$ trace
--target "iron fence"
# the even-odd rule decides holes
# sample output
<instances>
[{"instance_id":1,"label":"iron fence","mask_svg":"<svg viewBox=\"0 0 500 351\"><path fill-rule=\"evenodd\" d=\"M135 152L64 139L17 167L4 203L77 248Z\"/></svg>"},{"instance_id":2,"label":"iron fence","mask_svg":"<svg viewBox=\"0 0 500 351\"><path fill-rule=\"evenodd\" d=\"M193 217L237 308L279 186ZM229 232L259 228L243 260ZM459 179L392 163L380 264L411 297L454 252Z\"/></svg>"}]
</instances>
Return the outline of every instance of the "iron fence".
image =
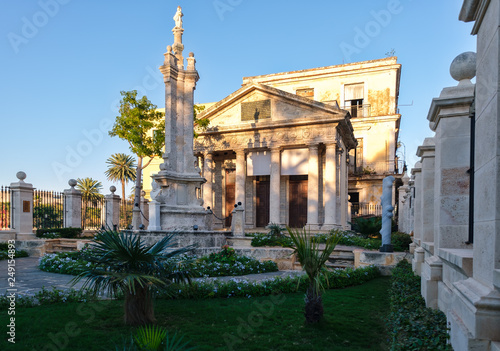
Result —
<instances>
[{"instance_id":1,"label":"iron fence","mask_svg":"<svg viewBox=\"0 0 500 351\"><path fill-rule=\"evenodd\" d=\"M84 197L82 197L82 229L87 230L97 230L103 228L105 223L105 216L104 199L101 195L101 197L95 197L91 199L87 199Z\"/></svg>"},{"instance_id":2,"label":"iron fence","mask_svg":"<svg viewBox=\"0 0 500 351\"><path fill-rule=\"evenodd\" d=\"M0 230L6 230L11 229L12 224L11 211L11 194L10 187L6 186L1 186L0 189Z\"/></svg>"},{"instance_id":3,"label":"iron fence","mask_svg":"<svg viewBox=\"0 0 500 351\"><path fill-rule=\"evenodd\" d=\"M381 216L382 214L382 206L377 204L363 203L356 202L351 204L351 217L356 217L370 215Z\"/></svg>"},{"instance_id":4,"label":"iron fence","mask_svg":"<svg viewBox=\"0 0 500 351\"><path fill-rule=\"evenodd\" d=\"M62 228L64 219L64 196L62 192L38 190L36 188L33 193L33 229L50 228Z\"/></svg>"},{"instance_id":5,"label":"iron fence","mask_svg":"<svg viewBox=\"0 0 500 351\"><path fill-rule=\"evenodd\" d=\"M132 215L134 200L122 199L120 203L120 219L119 228L122 229L128 229L131 227L132 223Z\"/></svg>"}]
</instances>

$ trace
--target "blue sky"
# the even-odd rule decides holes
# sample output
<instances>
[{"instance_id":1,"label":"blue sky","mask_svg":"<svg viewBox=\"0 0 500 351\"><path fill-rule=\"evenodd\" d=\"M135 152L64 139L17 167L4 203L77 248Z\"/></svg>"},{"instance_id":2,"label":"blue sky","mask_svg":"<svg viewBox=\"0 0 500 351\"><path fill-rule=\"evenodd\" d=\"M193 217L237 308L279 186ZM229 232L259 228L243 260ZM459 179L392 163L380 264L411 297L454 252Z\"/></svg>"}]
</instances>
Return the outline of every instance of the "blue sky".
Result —
<instances>
[{"instance_id":1,"label":"blue sky","mask_svg":"<svg viewBox=\"0 0 500 351\"><path fill-rule=\"evenodd\" d=\"M91 177L103 182L105 194L111 184L105 179L106 159L115 152L129 153L127 142L106 135L117 114L120 91L136 89L161 108L164 104L164 92L161 74L158 69L162 62L166 46L172 44L173 16L179 4L183 9L185 57L190 50L195 53L200 78L195 93L195 102L218 101L239 88L243 77L382 58L393 49L402 68L399 102L402 116L400 139L406 146L407 163L411 166L418 160L414 152L426 136L432 136L426 118L431 101L445 87L457 84L449 75L449 64L462 51L476 51L475 38L470 33L472 24L457 21L462 1L458 0L369 0L338 1L316 0L305 1L287 0L242 0L130 1L60 0L20 1L0 0L0 117L0 186L16 181L15 173L21 169L27 173L26 181L43 190L60 190L68 188L67 181L71 178Z\"/></svg>"}]
</instances>

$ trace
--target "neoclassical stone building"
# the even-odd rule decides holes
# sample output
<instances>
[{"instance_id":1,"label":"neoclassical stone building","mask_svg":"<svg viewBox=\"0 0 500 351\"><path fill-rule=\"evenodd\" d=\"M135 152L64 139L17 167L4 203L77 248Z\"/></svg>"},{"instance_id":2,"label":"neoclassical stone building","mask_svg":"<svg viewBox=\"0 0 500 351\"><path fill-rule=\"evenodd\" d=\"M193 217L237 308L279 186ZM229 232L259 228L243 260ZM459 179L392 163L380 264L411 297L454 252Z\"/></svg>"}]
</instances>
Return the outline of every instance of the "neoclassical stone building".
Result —
<instances>
[{"instance_id":1,"label":"neoclassical stone building","mask_svg":"<svg viewBox=\"0 0 500 351\"><path fill-rule=\"evenodd\" d=\"M232 94L205 110L199 117L209 119L212 127L200 133L195 140L195 150L203 159L203 175L207 181L203 187L204 204L211 207L220 218L229 216L236 203L241 202L245 210L245 227L264 227L271 223L287 224L293 227L307 227L314 230L320 229L324 230L347 225L347 173L346 156L349 150L355 148L356 144L348 112L338 108L336 103L324 103L258 83L248 83ZM229 226L229 220L217 220L214 228Z\"/></svg>"},{"instance_id":2,"label":"neoclassical stone building","mask_svg":"<svg viewBox=\"0 0 500 351\"><path fill-rule=\"evenodd\" d=\"M207 180L202 189L204 206L210 206L221 220L215 220L214 228L229 227L230 215L235 203L240 202L245 206L245 224L247 228L259 228L271 223L325 230L338 226L346 226L350 215L377 214L382 188L382 178L392 174L400 181L402 169L396 156L397 142L401 115L397 108L401 67L395 56L383 59L244 78L242 87L219 102L205 105L205 110L197 117L210 119L209 130L199 131L194 146L203 177ZM149 175L157 172L154 160L144 176L145 191L149 193Z\"/></svg>"}]
</instances>

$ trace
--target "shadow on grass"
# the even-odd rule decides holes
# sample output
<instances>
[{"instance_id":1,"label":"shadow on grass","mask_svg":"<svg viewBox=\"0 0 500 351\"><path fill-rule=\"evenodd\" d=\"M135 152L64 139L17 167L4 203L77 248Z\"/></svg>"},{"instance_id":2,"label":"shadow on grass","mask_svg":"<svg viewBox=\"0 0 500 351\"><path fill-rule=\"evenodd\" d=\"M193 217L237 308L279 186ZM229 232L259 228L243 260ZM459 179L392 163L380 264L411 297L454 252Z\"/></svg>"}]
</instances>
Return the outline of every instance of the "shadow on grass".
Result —
<instances>
[{"instance_id":1,"label":"shadow on grass","mask_svg":"<svg viewBox=\"0 0 500 351\"><path fill-rule=\"evenodd\" d=\"M303 312L304 304L302 293L287 294L247 299L243 298L192 300L156 300L155 313L159 324L173 332L177 331L184 335L197 350L386 350L385 317L389 309L387 293L390 283L389 278L378 278L359 286L336 290L328 290L323 296L325 312L324 319L316 325L305 325ZM0 342L0 350L113 350L134 330L122 323L122 301L104 301L106 302L60 304L16 309L16 345L8 343L5 337ZM8 323L7 311L3 311L0 317L0 323L5 327Z\"/></svg>"}]
</instances>

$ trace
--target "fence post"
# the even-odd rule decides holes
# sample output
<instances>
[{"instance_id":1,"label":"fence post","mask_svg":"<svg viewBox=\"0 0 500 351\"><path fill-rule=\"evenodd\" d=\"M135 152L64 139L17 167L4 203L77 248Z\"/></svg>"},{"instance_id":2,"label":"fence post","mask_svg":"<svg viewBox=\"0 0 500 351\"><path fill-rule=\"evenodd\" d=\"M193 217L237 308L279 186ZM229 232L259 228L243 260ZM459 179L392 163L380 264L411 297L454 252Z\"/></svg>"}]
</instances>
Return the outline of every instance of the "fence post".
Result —
<instances>
[{"instance_id":1,"label":"fence post","mask_svg":"<svg viewBox=\"0 0 500 351\"><path fill-rule=\"evenodd\" d=\"M68 184L70 185L70 189L66 189L63 191L64 195L64 219L63 224L65 228L73 227L74 228L82 228L82 194L80 190L74 189L78 182L74 179L69 179Z\"/></svg>"},{"instance_id":2,"label":"fence post","mask_svg":"<svg viewBox=\"0 0 500 351\"><path fill-rule=\"evenodd\" d=\"M141 191L141 205L140 207L142 211L141 220L142 218L142 223L144 227L143 230L147 230L149 225L149 200L145 198L146 193L145 191Z\"/></svg>"},{"instance_id":3,"label":"fence post","mask_svg":"<svg viewBox=\"0 0 500 351\"><path fill-rule=\"evenodd\" d=\"M231 223L232 231L233 236L238 237L244 237L245 235L244 224L244 209L240 202L237 203L239 204L237 204L232 212L232 219Z\"/></svg>"},{"instance_id":4,"label":"fence post","mask_svg":"<svg viewBox=\"0 0 500 351\"><path fill-rule=\"evenodd\" d=\"M31 239L34 237L33 232L33 188L32 184L25 183L26 173L21 171L15 175L20 180L10 185L12 200L12 228L16 233L18 239L25 239L18 235L26 235L26 239Z\"/></svg>"},{"instance_id":5,"label":"fence post","mask_svg":"<svg viewBox=\"0 0 500 351\"><path fill-rule=\"evenodd\" d=\"M121 197L115 194L116 189L115 185L110 187L111 194L105 195L105 226L107 230L118 230L119 225L120 221L120 205Z\"/></svg>"}]
</instances>

